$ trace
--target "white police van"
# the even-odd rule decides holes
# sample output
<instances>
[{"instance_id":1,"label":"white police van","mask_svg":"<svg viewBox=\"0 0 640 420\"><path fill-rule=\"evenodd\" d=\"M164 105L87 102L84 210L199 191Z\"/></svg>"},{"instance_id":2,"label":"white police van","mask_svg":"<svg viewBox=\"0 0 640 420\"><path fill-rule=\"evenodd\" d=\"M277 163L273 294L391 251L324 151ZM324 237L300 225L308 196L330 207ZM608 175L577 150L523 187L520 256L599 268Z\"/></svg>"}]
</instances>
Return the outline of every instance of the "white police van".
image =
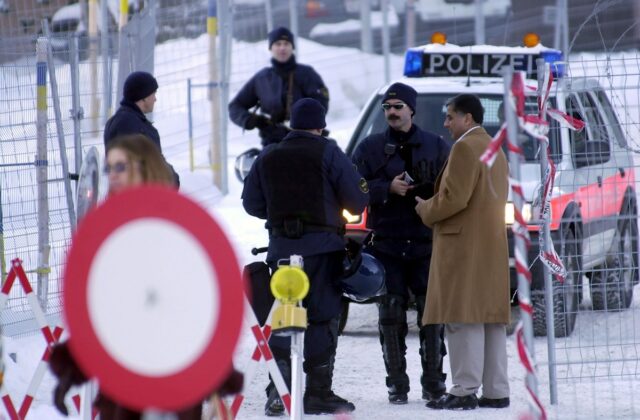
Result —
<instances>
[{"instance_id":1,"label":"white police van","mask_svg":"<svg viewBox=\"0 0 640 420\"><path fill-rule=\"evenodd\" d=\"M556 250L568 272L564 285L553 279L555 335L559 337L568 336L573 331L582 295L582 276L586 275L590 281L591 297L594 310L621 310L629 307L638 278L638 230L634 163L618 119L604 91L595 80L584 78L562 78L560 73L551 87L548 106L586 122L584 129L577 133L551 120L549 134L551 156L557 169L551 203L551 233ZM502 124L499 108L503 100L503 81L499 71L504 64L527 72L526 113L537 114L536 59L542 57L549 63L562 60L561 52L540 46L528 47L457 46L444 43L434 43L408 50L405 59L404 78L395 80L412 86L418 93L415 123L421 128L435 132L449 140L449 134L443 126L446 100L460 93L471 93L479 96L485 109L484 128L493 136ZM546 335L544 280L542 265L539 259L538 233L540 228L531 220L534 203L541 187L541 173L537 140L529 137L522 145L525 157L521 169L521 179L526 201L523 211L528 220L532 244L528 257L533 277L532 298L534 309L534 331L536 335ZM346 151L350 156L359 142L370 134L383 131L387 126L380 103L387 84L374 92L362 112ZM366 212L362 215L346 215L348 235L358 237L367 231ZM506 209L506 223L512 255L513 243L510 226L513 222L513 203L509 202ZM515 293L517 280L511 257L511 290ZM562 70L563 66L555 64L554 68Z\"/></svg>"}]
</instances>

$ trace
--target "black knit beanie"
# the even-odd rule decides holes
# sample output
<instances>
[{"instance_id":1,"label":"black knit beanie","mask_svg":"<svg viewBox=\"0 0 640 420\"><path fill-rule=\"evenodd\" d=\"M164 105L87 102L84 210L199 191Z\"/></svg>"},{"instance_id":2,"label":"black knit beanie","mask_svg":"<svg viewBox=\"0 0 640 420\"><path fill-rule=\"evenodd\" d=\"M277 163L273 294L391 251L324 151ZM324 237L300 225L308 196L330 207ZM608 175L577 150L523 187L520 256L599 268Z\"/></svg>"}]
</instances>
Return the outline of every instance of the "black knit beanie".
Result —
<instances>
[{"instance_id":1,"label":"black knit beanie","mask_svg":"<svg viewBox=\"0 0 640 420\"><path fill-rule=\"evenodd\" d=\"M137 71L132 73L126 78L123 89L123 96L125 100L132 102L136 102L147 97L158 90L158 84L155 78L149 73L141 71Z\"/></svg>"},{"instance_id":2,"label":"black knit beanie","mask_svg":"<svg viewBox=\"0 0 640 420\"><path fill-rule=\"evenodd\" d=\"M294 36L290 30L284 27L280 27L271 31L268 35L268 49L271 49L272 45L276 42L282 40L287 41L291 43L293 48L295 48Z\"/></svg>"},{"instance_id":3,"label":"black knit beanie","mask_svg":"<svg viewBox=\"0 0 640 420\"><path fill-rule=\"evenodd\" d=\"M291 110L290 127L293 129L299 129L303 130L310 129L321 129L326 127L325 117L326 111L322 104L316 100L311 98L304 98L295 102Z\"/></svg>"},{"instance_id":4,"label":"black knit beanie","mask_svg":"<svg viewBox=\"0 0 640 420\"><path fill-rule=\"evenodd\" d=\"M417 92L411 87L402 83L393 83L387 90L384 95L382 99L382 103L383 103L390 99L396 99L400 100L409 106L414 113L415 113L416 106Z\"/></svg>"}]
</instances>

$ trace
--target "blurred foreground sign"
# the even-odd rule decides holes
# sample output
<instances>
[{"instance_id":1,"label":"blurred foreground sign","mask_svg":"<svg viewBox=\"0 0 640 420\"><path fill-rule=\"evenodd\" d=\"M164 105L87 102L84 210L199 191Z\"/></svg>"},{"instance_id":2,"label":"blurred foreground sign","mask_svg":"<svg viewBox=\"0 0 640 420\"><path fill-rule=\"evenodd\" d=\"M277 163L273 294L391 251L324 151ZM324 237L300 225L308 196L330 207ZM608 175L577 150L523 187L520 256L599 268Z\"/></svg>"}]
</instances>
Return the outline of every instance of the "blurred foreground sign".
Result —
<instances>
[{"instance_id":1,"label":"blurred foreground sign","mask_svg":"<svg viewBox=\"0 0 640 420\"><path fill-rule=\"evenodd\" d=\"M240 270L232 247L221 228L205 210L189 199L166 187L143 187L129 190L111 197L85 217L74 236L64 275L64 313L71 337L69 346L82 370L99 380L101 390L119 403L138 410L148 409L175 410L201 401L226 378L239 335L243 317L244 293Z\"/></svg>"}]
</instances>

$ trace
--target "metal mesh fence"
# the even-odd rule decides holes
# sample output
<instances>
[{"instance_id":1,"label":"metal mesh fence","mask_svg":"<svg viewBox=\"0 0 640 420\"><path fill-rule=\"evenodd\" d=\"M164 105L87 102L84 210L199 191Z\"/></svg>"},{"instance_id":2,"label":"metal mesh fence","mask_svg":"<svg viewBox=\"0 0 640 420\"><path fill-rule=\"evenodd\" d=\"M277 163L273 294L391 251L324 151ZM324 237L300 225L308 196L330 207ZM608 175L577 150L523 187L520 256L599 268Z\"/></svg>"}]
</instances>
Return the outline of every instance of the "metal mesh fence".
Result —
<instances>
[{"instance_id":1,"label":"metal mesh fence","mask_svg":"<svg viewBox=\"0 0 640 420\"><path fill-rule=\"evenodd\" d=\"M560 217L560 224L572 226L576 247L568 247L574 250L577 258L569 266L568 276L574 279L561 287L567 328L575 321L575 328L566 338L556 339L555 345L558 379L571 381L585 379L638 377L640 373L639 353L640 347L640 301L634 291L638 281L637 154L637 143L639 138L638 101L640 90L638 66L640 58L636 52L601 55L582 55L572 58L567 77L570 94L562 98L568 114L586 122L585 128L579 132L571 132L563 152L556 179L557 195L577 203L576 213L553 216ZM563 248L561 238L557 238L555 244L558 251ZM564 259L570 261L569 252L565 252ZM557 205L557 211L565 210L562 205Z\"/></svg>"},{"instance_id":2,"label":"metal mesh fence","mask_svg":"<svg viewBox=\"0 0 640 420\"><path fill-rule=\"evenodd\" d=\"M566 264L575 283L556 284L556 296L563 296L558 312L564 324L553 345L556 361L547 361L546 338L536 339L536 357L542 365L556 370L560 395L559 417L570 417L574 414L561 408L581 400L579 393L601 394L601 387L628 388L624 381L640 376L640 292L632 285L638 274L637 182L636 177L637 153L640 149L640 61L637 52L621 52L623 48L636 47L638 38L628 19L634 19L627 2L615 1L581 1L571 5L570 12L574 52L584 48L603 48L607 52L573 54L566 76L572 95L554 92L553 103L587 122L583 133L563 134L552 122L551 135L558 138L555 194L559 213L573 199L580 222L561 213L553 214L559 223L553 240L560 255L568 262L566 250L574 250L575 264ZM35 42L42 18L51 17L68 1L26 2L7 0L10 12L0 14L0 181L5 260L15 257L23 258L26 270L38 270L36 185L35 174L37 96ZM160 0L156 2L131 2L156 5L155 75L160 85L153 120L161 135L164 154L183 176L188 176L190 139L197 167L209 165L210 138L213 129L207 88L187 89L187 79L204 86L209 80L208 37L206 33L206 0ZM55 30L53 40L56 75L62 119L56 123L50 88L48 100L48 144L51 265L48 288L50 314L60 313L60 284L62 265L71 234L55 123L62 124L71 170L75 172L74 134L81 137L83 148L100 144L105 119L117 106L105 110L105 97L115 97L118 45L116 30L117 9L110 8L108 49L91 60L90 48L98 49L102 43L74 30L79 44L78 84L72 83L68 32ZM298 62L312 64L328 86L331 98L328 117L330 133L344 147L352 130L355 117L376 87L384 84L384 58L377 54L355 54L361 43L358 24L359 2L311 2L298 0L299 37L296 42ZM268 27L290 24L289 1L272 0L273 22L267 22L265 2L233 1L230 95L234 96L244 83L270 60L266 39ZM528 28L543 27L542 42L551 46L551 22L540 18L552 1L543 1L536 7L514 0L487 18L487 43L515 45ZM421 13L422 2L417 2L416 44L426 43L433 30L445 30L451 42L466 44L473 42L472 16L463 18L462 5L455 6L458 20L437 20ZM22 292L14 287L6 313L1 314L6 333L21 332L31 316ZM395 11L390 19L391 49L401 53L406 45L406 11L392 1ZM245 131L229 122L229 158L259 144L257 133ZM373 0L372 25L374 51L381 50L380 31L381 13ZM220 195L209 183L189 192L210 205ZM75 91L79 96L84 118L75 126L71 113ZM393 78L402 74L402 56L394 53L390 59ZM617 414L633 417L640 415L634 406L621 408ZM609 151L588 144L607 138ZM601 89L590 90L583 77L596 80ZM574 226L570 236L560 236L562 224ZM313 11L310 3L326 3L327 9ZM186 131L189 112L192 116L192 136ZM574 416L590 417L586 410ZM605 14L593 15L596 6ZM533 150L530 163L538 162Z\"/></svg>"},{"instance_id":3,"label":"metal mesh fence","mask_svg":"<svg viewBox=\"0 0 640 420\"><path fill-rule=\"evenodd\" d=\"M546 336L546 343L541 339L536 342L535 357L547 370L548 378L543 378L542 387L556 406L551 409L560 417L638 416L637 406L624 402L616 403L615 396L640 377L640 318L640 300L634 293L639 277L637 191L638 94L640 90L637 52L572 55L563 75L550 87L548 107L566 114L561 118L550 118L548 151L555 164L555 176L546 179L546 167L538 162L543 152L538 141L529 134L519 138L524 155L520 165L524 195L528 201L522 214L531 219L530 232L534 246L529 254L532 276L533 333ZM553 244L567 272L563 279L544 269L539 253L549 245L541 226L548 226ZM543 194L547 179L553 179L549 215L546 219L542 210ZM525 103L525 113L537 115L538 106L531 96ZM598 411L598 395L607 399L609 413ZM587 394L595 395L590 405Z\"/></svg>"},{"instance_id":4,"label":"metal mesh fence","mask_svg":"<svg viewBox=\"0 0 640 420\"><path fill-rule=\"evenodd\" d=\"M0 89L3 105L0 114L0 177L2 196L2 224L4 244L3 267L7 265L9 259L21 258L28 272L35 273L44 267L39 267L37 235L37 189L35 165L36 147L36 64L34 56L10 67L4 65L0 71ZM70 233L66 199L64 188L60 181L63 177L59 156L55 127L50 124L47 131L48 155L50 229L52 251L50 257L51 272L49 286L51 297L49 308L53 313L60 312L60 291L58 282L63 261L62 251L67 243ZM3 324L10 330L12 324L18 323L31 316L22 290L14 287L8 305L9 310L3 313ZM53 109L49 100L49 119L53 122ZM3 271L3 279L6 275L6 267Z\"/></svg>"}]
</instances>

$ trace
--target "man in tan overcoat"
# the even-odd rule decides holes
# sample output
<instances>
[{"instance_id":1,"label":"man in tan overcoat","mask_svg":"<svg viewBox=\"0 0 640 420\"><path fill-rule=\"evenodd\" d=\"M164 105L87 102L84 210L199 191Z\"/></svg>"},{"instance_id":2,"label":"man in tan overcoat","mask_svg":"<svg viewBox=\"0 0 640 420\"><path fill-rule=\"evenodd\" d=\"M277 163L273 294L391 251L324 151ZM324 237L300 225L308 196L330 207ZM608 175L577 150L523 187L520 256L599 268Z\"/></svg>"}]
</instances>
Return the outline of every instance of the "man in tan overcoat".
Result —
<instances>
[{"instance_id":1,"label":"man in tan overcoat","mask_svg":"<svg viewBox=\"0 0 640 420\"><path fill-rule=\"evenodd\" d=\"M504 216L508 192L508 169L505 154L500 151L492 167L488 167L479 160L491 139L482 126L484 112L478 96L463 93L447 101L447 113L444 125L450 132L455 142L447 163L436 181L434 196L427 201L416 197L416 210L424 224L432 228L434 235L433 249L423 324L446 324L445 331L447 335L453 387L440 400L428 402L427 407L438 409L472 409L479 407L503 408L509 406L509 388L507 371L506 330L510 315L508 249ZM478 400L476 393L482 384L483 396Z\"/></svg>"}]
</instances>

